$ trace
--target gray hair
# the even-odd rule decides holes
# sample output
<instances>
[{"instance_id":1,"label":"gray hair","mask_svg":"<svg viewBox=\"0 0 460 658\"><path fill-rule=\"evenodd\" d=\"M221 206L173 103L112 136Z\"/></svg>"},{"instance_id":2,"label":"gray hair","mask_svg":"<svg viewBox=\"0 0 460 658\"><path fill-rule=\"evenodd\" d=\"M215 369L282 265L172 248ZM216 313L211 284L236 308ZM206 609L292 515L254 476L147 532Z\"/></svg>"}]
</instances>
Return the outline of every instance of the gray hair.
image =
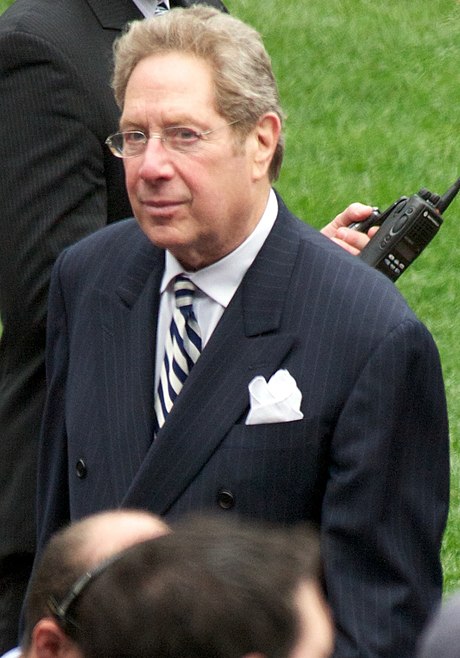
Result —
<instances>
[{"instance_id":1,"label":"gray hair","mask_svg":"<svg viewBox=\"0 0 460 658\"><path fill-rule=\"evenodd\" d=\"M132 22L127 30L114 44L115 65L112 85L118 105L122 110L128 81L136 65L146 57L167 52L181 52L203 59L212 66L215 92L215 109L228 123L237 122L232 128L244 138L266 112L275 112L282 122L284 118L270 58L257 31L238 19L210 7L197 5L189 8L176 8L158 17ZM270 167L269 174L272 181L278 177L284 153L284 138L281 133Z\"/></svg>"}]
</instances>

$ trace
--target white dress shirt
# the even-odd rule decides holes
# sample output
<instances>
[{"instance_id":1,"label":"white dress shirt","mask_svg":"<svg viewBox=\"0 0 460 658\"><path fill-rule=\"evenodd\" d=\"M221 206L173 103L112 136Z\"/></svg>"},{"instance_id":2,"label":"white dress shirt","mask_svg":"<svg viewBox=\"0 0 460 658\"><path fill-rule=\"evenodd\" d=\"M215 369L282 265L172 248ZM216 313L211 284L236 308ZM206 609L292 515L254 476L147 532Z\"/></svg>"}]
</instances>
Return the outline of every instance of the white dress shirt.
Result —
<instances>
[{"instance_id":1,"label":"white dress shirt","mask_svg":"<svg viewBox=\"0 0 460 658\"><path fill-rule=\"evenodd\" d=\"M12 649L6 653L1 656L1 658L20 658L22 654L20 647L15 647L17 648Z\"/></svg>"},{"instance_id":2,"label":"white dress shirt","mask_svg":"<svg viewBox=\"0 0 460 658\"><path fill-rule=\"evenodd\" d=\"M165 340L170 324L175 303L173 287L173 279L179 274L184 273L197 287L193 304L194 312L200 328L203 349L207 343L224 311L227 307L246 273L256 257L272 228L278 213L278 205L275 193L271 189L267 205L261 218L255 228L242 244L223 258L212 264L197 271L191 272L185 271L183 267L171 253L166 251L165 269L160 288L161 297L158 324L156 352L155 390L157 389L164 356Z\"/></svg>"}]
</instances>

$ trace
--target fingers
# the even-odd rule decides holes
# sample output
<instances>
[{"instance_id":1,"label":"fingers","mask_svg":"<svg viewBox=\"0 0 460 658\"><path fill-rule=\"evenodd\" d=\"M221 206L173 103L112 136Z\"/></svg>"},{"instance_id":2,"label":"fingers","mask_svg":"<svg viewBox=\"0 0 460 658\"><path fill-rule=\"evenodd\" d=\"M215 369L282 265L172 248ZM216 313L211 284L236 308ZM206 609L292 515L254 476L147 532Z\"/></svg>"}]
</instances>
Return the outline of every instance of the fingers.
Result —
<instances>
[{"instance_id":1,"label":"fingers","mask_svg":"<svg viewBox=\"0 0 460 658\"><path fill-rule=\"evenodd\" d=\"M360 252L360 250L356 248L344 241L335 237L329 238L346 251L347 251L351 254L357 256Z\"/></svg>"},{"instance_id":2,"label":"fingers","mask_svg":"<svg viewBox=\"0 0 460 658\"><path fill-rule=\"evenodd\" d=\"M354 202L348 206L345 210L336 217L334 221L337 223L337 229L341 226L345 227L349 226L353 222L361 221L368 218L373 211L373 207L368 205L357 202Z\"/></svg>"},{"instance_id":3,"label":"fingers","mask_svg":"<svg viewBox=\"0 0 460 658\"><path fill-rule=\"evenodd\" d=\"M337 230L342 227L346 227L355 222L364 220L372 213L373 209L372 207L358 202L356 202L349 205L345 210L340 213L328 224L321 230L323 234L332 239L337 237Z\"/></svg>"},{"instance_id":4,"label":"fingers","mask_svg":"<svg viewBox=\"0 0 460 658\"><path fill-rule=\"evenodd\" d=\"M355 255L361 251L368 243L370 239L369 235L355 230L342 227L337 230L335 242L341 243L342 246Z\"/></svg>"}]
</instances>

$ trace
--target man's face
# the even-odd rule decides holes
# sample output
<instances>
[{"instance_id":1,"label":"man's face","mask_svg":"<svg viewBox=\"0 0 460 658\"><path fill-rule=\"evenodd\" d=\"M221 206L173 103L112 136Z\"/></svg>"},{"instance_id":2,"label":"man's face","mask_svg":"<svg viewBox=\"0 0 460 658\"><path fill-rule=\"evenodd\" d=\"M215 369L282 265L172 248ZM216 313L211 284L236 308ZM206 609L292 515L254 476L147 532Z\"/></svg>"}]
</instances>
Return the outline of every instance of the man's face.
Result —
<instances>
[{"instance_id":1,"label":"man's face","mask_svg":"<svg viewBox=\"0 0 460 658\"><path fill-rule=\"evenodd\" d=\"M132 73L127 86L124 107L120 125L121 130L140 130L147 134L157 133L169 126L185 126L200 131L219 129L199 142L191 152L174 151L157 138L149 139L145 152L141 155L124 160L127 189L135 215L142 229L152 242L171 251L186 269L198 269L218 260L236 248L251 232L260 218L268 197L269 183L265 165L261 166L261 151L266 148L257 126L240 144L225 120L215 109L211 67L204 60L180 53L174 52L147 57L139 62Z\"/></svg>"},{"instance_id":2,"label":"man's face","mask_svg":"<svg viewBox=\"0 0 460 658\"><path fill-rule=\"evenodd\" d=\"M300 625L299 639L293 651L289 654L289 658L329 658L332 654L334 644L333 637L333 626L330 612L323 596L318 586L311 582L304 582L299 587L296 598L299 613Z\"/></svg>"}]
</instances>

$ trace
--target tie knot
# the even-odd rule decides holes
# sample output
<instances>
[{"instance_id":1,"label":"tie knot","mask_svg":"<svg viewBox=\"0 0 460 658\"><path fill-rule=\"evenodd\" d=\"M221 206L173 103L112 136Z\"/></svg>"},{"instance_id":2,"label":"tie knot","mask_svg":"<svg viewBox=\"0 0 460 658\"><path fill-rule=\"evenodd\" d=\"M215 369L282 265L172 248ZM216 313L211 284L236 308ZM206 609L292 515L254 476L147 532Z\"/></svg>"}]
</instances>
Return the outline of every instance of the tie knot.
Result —
<instances>
[{"instance_id":1,"label":"tie knot","mask_svg":"<svg viewBox=\"0 0 460 658\"><path fill-rule=\"evenodd\" d=\"M182 310L185 310L185 307L191 307L193 303L193 298L196 288L192 281L186 277L182 275L178 275L175 279L174 283L174 287L175 299L176 307Z\"/></svg>"},{"instance_id":2,"label":"tie knot","mask_svg":"<svg viewBox=\"0 0 460 658\"><path fill-rule=\"evenodd\" d=\"M163 0L159 0L157 3L154 14L157 15L164 13L169 10L169 7L167 2Z\"/></svg>"}]
</instances>

